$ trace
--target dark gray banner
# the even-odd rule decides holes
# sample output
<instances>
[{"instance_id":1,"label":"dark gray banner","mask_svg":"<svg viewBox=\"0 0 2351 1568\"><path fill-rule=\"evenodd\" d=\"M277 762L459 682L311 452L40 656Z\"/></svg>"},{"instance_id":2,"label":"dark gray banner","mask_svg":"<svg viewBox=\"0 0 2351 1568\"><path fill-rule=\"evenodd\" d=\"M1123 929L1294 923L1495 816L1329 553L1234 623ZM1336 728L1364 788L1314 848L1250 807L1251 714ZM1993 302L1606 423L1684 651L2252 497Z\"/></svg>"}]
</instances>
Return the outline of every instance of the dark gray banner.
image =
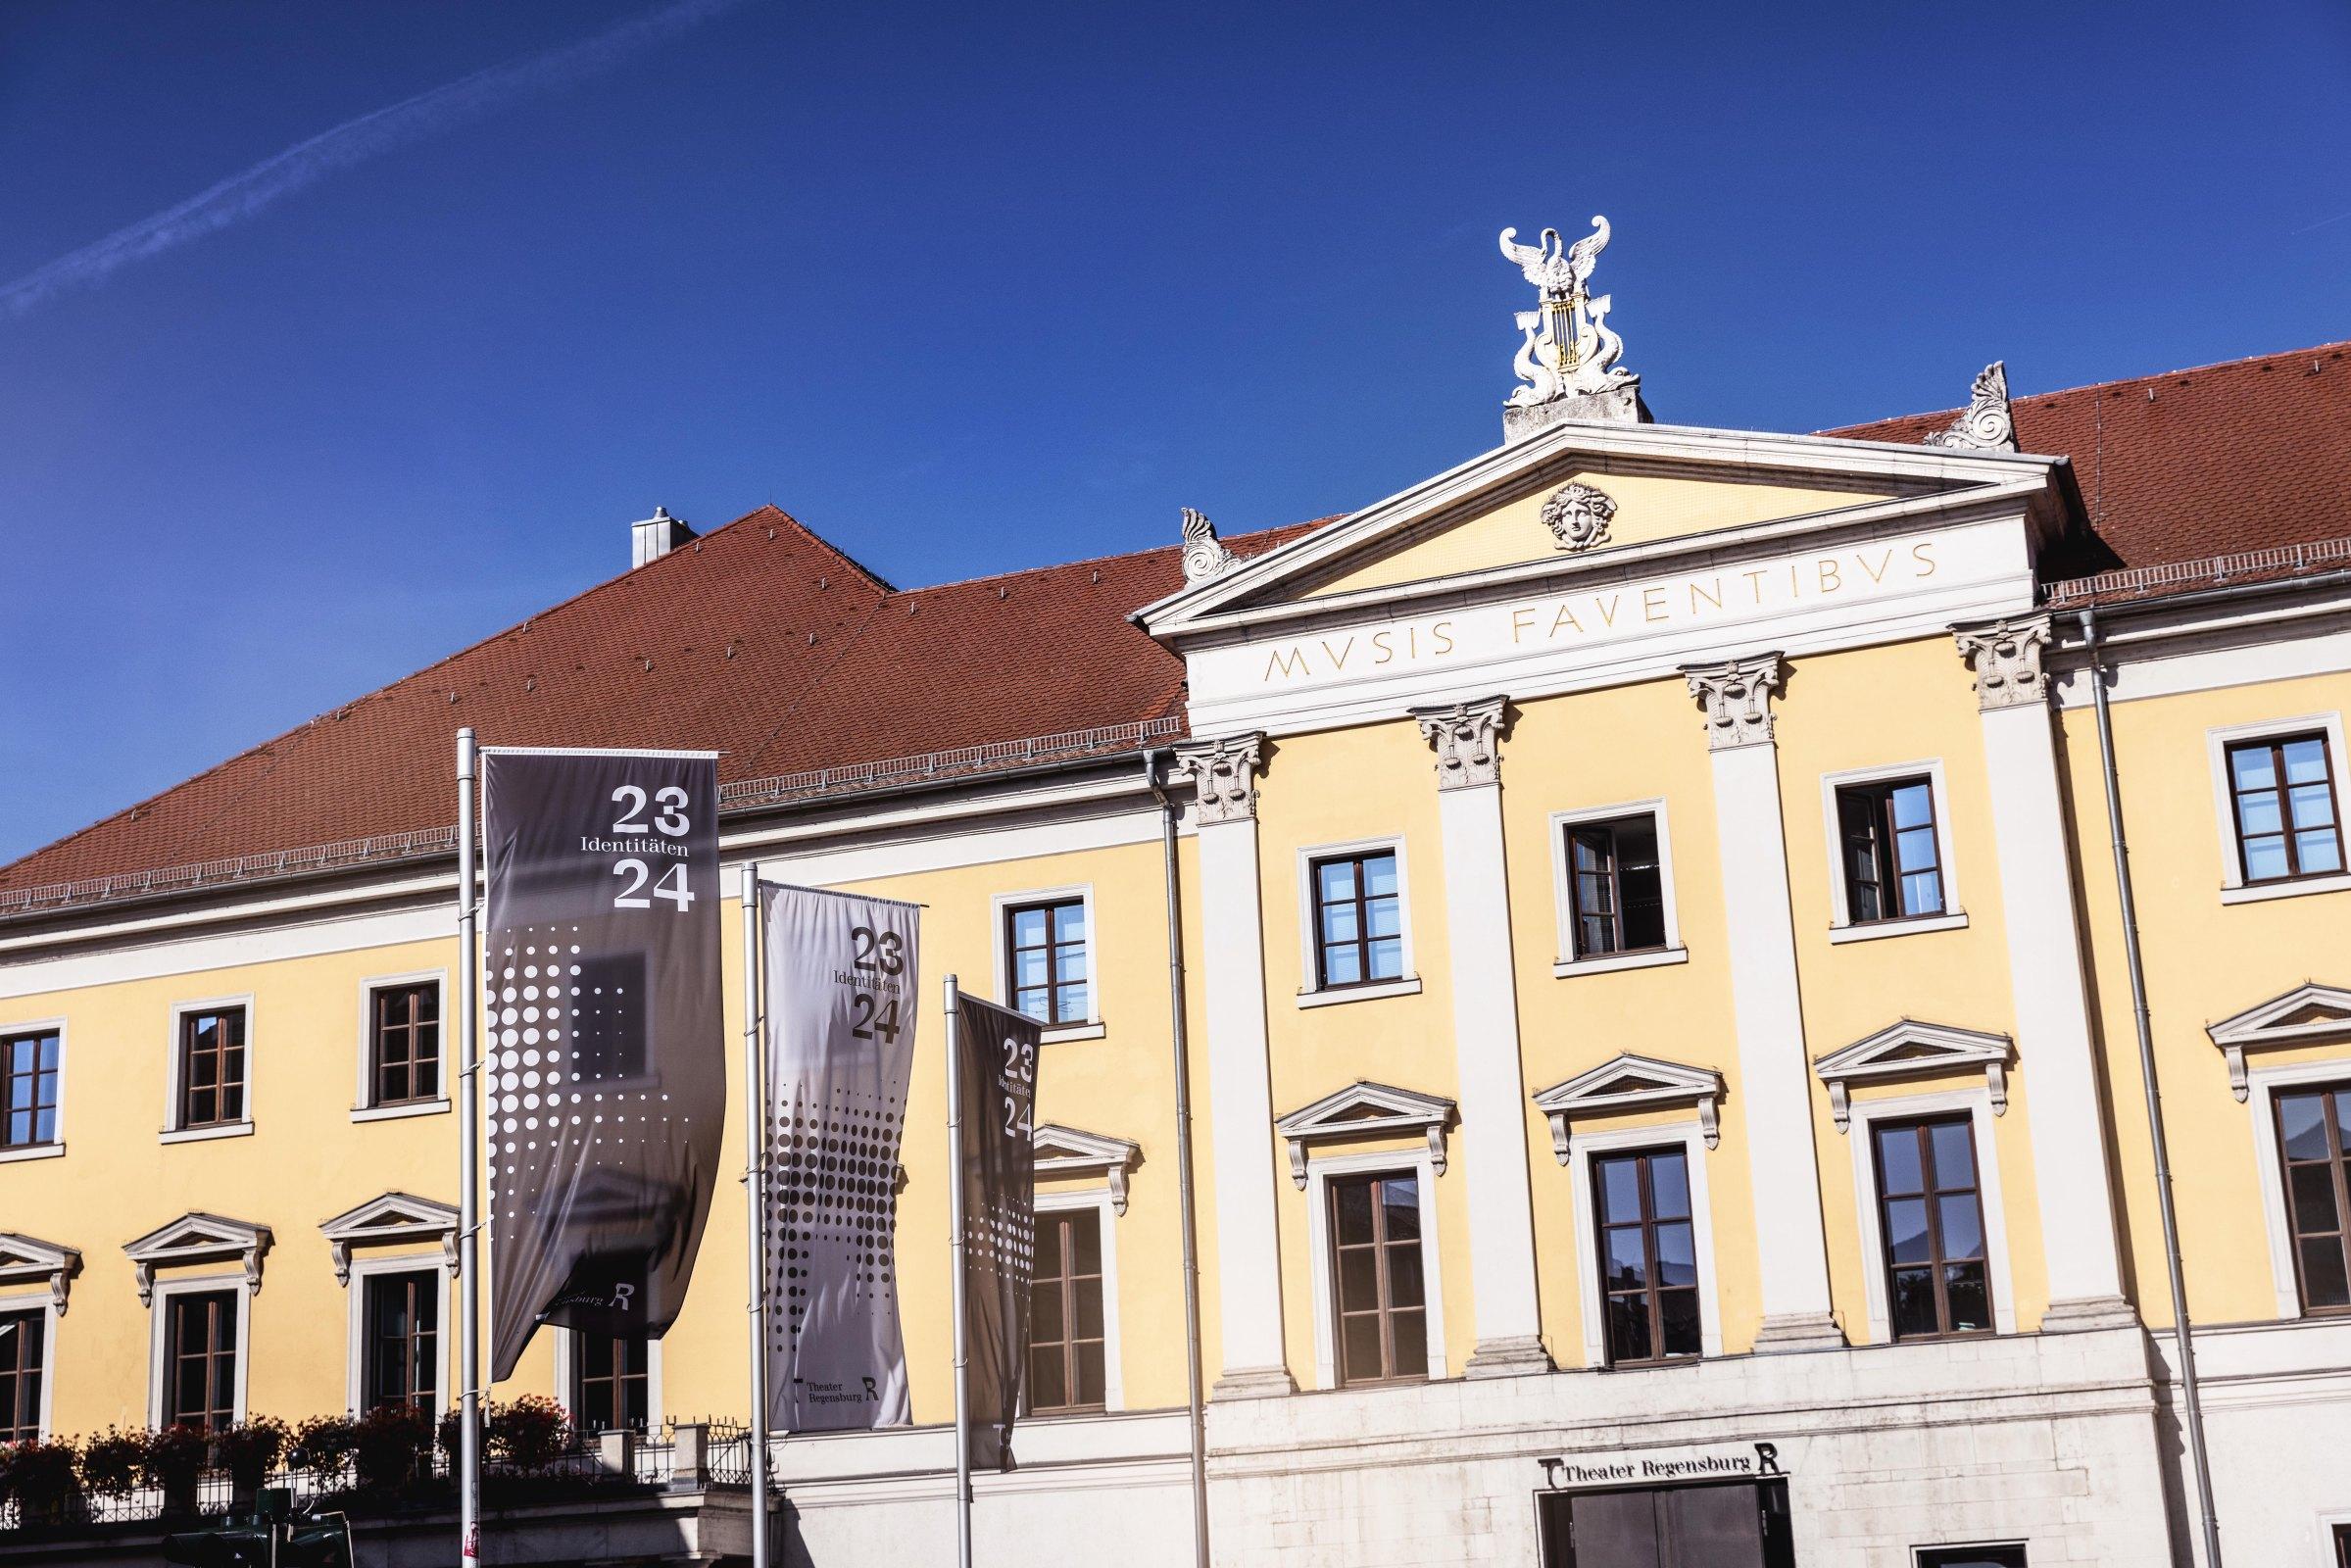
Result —
<instances>
[{"instance_id":1,"label":"dark gray banner","mask_svg":"<svg viewBox=\"0 0 2351 1568\"><path fill-rule=\"evenodd\" d=\"M761 893L765 953L767 1206L764 1238L770 1419L780 1430L801 1432L904 1425L911 1418L894 1261L896 1176L915 1043L918 908L893 901L763 883Z\"/></svg>"},{"instance_id":2,"label":"dark gray banner","mask_svg":"<svg viewBox=\"0 0 2351 1568\"><path fill-rule=\"evenodd\" d=\"M966 1346L974 1462L1011 1468L1010 1438L1020 1399L1029 1337L1029 1296L1034 1250L1034 1110L1040 1024L1034 1019L958 992L956 1009L962 1158Z\"/></svg>"},{"instance_id":3,"label":"dark gray banner","mask_svg":"<svg viewBox=\"0 0 2351 1568\"><path fill-rule=\"evenodd\" d=\"M538 1324L549 1323L604 1335L660 1338L678 1315L709 1208L725 1112L714 755L489 749L481 755L488 903L484 958L484 1099L490 1191L493 1378L510 1377Z\"/></svg>"}]
</instances>

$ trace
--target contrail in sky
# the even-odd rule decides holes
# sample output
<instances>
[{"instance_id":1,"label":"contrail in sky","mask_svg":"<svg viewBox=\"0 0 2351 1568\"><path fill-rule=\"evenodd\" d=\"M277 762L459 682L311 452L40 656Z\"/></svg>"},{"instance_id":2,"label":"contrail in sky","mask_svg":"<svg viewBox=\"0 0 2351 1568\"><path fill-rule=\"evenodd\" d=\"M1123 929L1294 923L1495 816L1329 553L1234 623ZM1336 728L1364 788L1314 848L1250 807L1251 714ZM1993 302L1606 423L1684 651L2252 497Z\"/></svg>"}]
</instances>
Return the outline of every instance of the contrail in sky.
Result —
<instances>
[{"instance_id":1,"label":"contrail in sky","mask_svg":"<svg viewBox=\"0 0 2351 1568\"><path fill-rule=\"evenodd\" d=\"M635 50L706 21L739 0L680 0L658 11L522 61L489 68L333 126L175 205L70 253L0 288L0 310L14 318L67 288L97 283L125 265L152 257L243 220L326 175L479 117L526 93L552 89L612 67Z\"/></svg>"}]
</instances>

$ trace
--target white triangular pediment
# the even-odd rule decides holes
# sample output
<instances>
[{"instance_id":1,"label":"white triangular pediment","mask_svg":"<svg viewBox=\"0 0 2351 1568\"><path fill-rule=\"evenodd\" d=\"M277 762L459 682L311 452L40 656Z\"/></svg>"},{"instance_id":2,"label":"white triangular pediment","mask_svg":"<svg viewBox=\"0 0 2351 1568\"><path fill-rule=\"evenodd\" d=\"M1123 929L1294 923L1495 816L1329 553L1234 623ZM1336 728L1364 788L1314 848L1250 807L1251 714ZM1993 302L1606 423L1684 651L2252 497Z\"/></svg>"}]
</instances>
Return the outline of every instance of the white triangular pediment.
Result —
<instances>
[{"instance_id":1,"label":"white triangular pediment","mask_svg":"<svg viewBox=\"0 0 2351 1568\"><path fill-rule=\"evenodd\" d=\"M1128 1176L1141 1161L1140 1146L1134 1142L1057 1124L1037 1125L1032 1135L1034 1169L1037 1175L1066 1177L1101 1175L1107 1183L1115 1211L1123 1215L1128 1203Z\"/></svg>"},{"instance_id":2,"label":"white triangular pediment","mask_svg":"<svg viewBox=\"0 0 2351 1568\"><path fill-rule=\"evenodd\" d=\"M329 1243L338 1282L348 1284L352 1251L356 1245L396 1243L438 1239L443 1245L446 1265L455 1272L459 1211L451 1205L396 1191L388 1192L321 1223L320 1230Z\"/></svg>"},{"instance_id":3,"label":"white triangular pediment","mask_svg":"<svg viewBox=\"0 0 2351 1568\"><path fill-rule=\"evenodd\" d=\"M1390 1085L1359 1081L1277 1119L1276 1129L1288 1143L1295 1185L1305 1187L1308 1147L1316 1142L1413 1133L1424 1135L1436 1174L1445 1170L1445 1131L1457 1109L1453 1101Z\"/></svg>"},{"instance_id":4,"label":"white triangular pediment","mask_svg":"<svg viewBox=\"0 0 2351 1568\"><path fill-rule=\"evenodd\" d=\"M1813 1069L1829 1089L1835 1122L1841 1131L1850 1125L1848 1085L1981 1068L1984 1073L1994 1112L2003 1115L2007 1105L2006 1069L2013 1052L2013 1041L2007 1035L1904 1019L1817 1059Z\"/></svg>"},{"instance_id":5,"label":"white triangular pediment","mask_svg":"<svg viewBox=\"0 0 2351 1568\"><path fill-rule=\"evenodd\" d=\"M1718 1102L1724 1088L1720 1072L1627 1052L1596 1067L1536 1094L1532 1099L1550 1120L1555 1156L1563 1166L1568 1162L1573 1120L1600 1113L1690 1105L1696 1107L1705 1143L1710 1149L1719 1143Z\"/></svg>"},{"instance_id":6,"label":"white triangular pediment","mask_svg":"<svg viewBox=\"0 0 2351 1568\"><path fill-rule=\"evenodd\" d=\"M2233 1096L2242 1102L2249 1097L2249 1080L2244 1054L2249 1050L2285 1048L2351 1039L2351 991L2309 981L2279 996L2207 1027L2209 1036L2227 1057Z\"/></svg>"},{"instance_id":7,"label":"white triangular pediment","mask_svg":"<svg viewBox=\"0 0 2351 1568\"><path fill-rule=\"evenodd\" d=\"M47 1283L56 1309L61 1315L66 1311L70 1282L81 1269L81 1254L77 1250L16 1233L0 1233L0 1285Z\"/></svg>"},{"instance_id":8,"label":"white triangular pediment","mask_svg":"<svg viewBox=\"0 0 2351 1568\"><path fill-rule=\"evenodd\" d=\"M1816 529L1827 517L1866 526L1936 507L1958 493L2013 488L2053 525L2061 507L2053 474L2058 460L2010 454L1663 425L1567 424L1498 449L1200 581L1137 612L1155 637L1254 620L1284 611L1388 601L1420 584L1456 591L1488 581L1518 585L1584 568L1607 572L1630 561L1694 550L1713 550L1745 533ZM1602 540L1587 542L1543 517L1544 507L1569 483L1606 490L1615 509Z\"/></svg>"},{"instance_id":9,"label":"white triangular pediment","mask_svg":"<svg viewBox=\"0 0 2351 1568\"><path fill-rule=\"evenodd\" d=\"M263 1258L273 1244L269 1227L194 1210L124 1246L123 1250L135 1265L141 1302L150 1302L155 1270L160 1266L214 1261L236 1261L242 1264L249 1291L259 1292Z\"/></svg>"}]
</instances>

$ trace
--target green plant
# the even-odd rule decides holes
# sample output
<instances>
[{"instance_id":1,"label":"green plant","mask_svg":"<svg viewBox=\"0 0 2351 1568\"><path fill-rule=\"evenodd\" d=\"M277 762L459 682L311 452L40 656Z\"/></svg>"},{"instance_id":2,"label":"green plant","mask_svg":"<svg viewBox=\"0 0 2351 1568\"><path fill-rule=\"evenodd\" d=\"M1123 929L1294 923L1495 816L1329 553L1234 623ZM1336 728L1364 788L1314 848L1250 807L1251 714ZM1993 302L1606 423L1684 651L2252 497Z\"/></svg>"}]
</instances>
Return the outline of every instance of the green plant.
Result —
<instances>
[{"instance_id":1,"label":"green plant","mask_svg":"<svg viewBox=\"0 0 2351 1568\"><path fill-rule=\"evenodd\" d=\"M339 1472L351 1458L357 1442L354 1424L342 1416L321 1415L306 1419L293 1429L284 1461L293 1469L330 1475Z\"/></svg>"},{"instance_id":2,"label":"green plant","mask_svg":"<svg viewBox=\"0 0 2351 1568\"><path fill-rule=\"evenodd\" d=\"M11 1446L7 1451L6 1470L9 1491L16 1496L22 1518L27 1522L59 1522L67 1518L81 1495L76 1468L77 1450L69 1440L30 1440Z\"/></svg>"},{"instance_id":3,"label":"green plant","mask_svg":"<svg viewBox=\"0 0 2351 1568\"><path fill-rule=\"evenodd\" d=\"M277 1418L265 1416L246 1420L216 1435L213 1441L213 1461L229 1474L233 1491L243 1494L256 1491L274 1469L292 1438L286 1423Z\"/></svg>"},{"instance_id":4,"label":"green plant","mask_svg":"<svg viewBox=\"0 0 2351 1568\"><path fill-rule=\"evenodd\" d=\"M421 1461L431 1448L435 1437L433 1418L421 1409L403 1403L377 1405L353 1426L357 1481L363 1490L383 1491L399 1488L415 1478Z\"/></svg>"},{"instance_id":5,"label":"green plant","mask_svg":"<svg viewBox=\"0 0 2351 1568\"><path fill-rule=\"evenodd\" d=\"M164 1490L168 1498L189 1494L209 1460L210 1441L203 1429L177 1422L148 1435L139 1466L142 1479Z\"/></svg>"},{"instance_id":6,"label":"green plant","mask_svg":"<svg viewBox=\"0 0 2351 1568\"><path fill-rule=\"evenodd\" d=\"M488 1416L487 1437L489 1451L518 1469L535 1469L547 1465L566 1449L570 1435L567 1414L556 1400L540 1395L524 1395L510 1403L493 1405Z\"/></svg>"},{"instance_id":7,"label":"green plant","mask_svg":"<svg viewBox=\"0 0 2351 1568\"><path fill-rule=\"evenodd\" d=\"M136 1486L150 1436L141 1430L124 1431L110 1427L104 1434L86 1439L81 1451L80 1473L89 1491L105 1495L122 1495Z\"/></svg>"}]
</instances>

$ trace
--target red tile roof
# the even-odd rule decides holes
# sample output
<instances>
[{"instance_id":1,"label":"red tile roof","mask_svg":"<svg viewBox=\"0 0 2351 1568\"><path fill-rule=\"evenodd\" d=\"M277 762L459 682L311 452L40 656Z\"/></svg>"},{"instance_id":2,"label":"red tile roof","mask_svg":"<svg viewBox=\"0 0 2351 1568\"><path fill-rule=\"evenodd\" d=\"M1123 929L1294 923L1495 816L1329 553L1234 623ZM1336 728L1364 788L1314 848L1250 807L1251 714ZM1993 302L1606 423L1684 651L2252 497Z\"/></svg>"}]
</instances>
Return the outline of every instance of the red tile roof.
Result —
<instances>
[{"instance_id":1,"label":"red tile roof","mask_svg":"<svg viewBox=\"0 0 2351 1568\"><path fill-rule=\"evenodd\" d=\"M471 723L485 744L721 748L727 783L1181 715L1182 665L1124 618L1181 583L1176 546L928 588L896 591L782 512L766 507L405 679L316 719L0 869L0 893L386 834L433 832L453 819L452 734ZM2351 536L2351 343L2335 345L2015 400L2020 444L2029 452L2071 456L2091 528L2048 564L2061 576ZM1955 410L1827 432L1861 439L1911 443L1950 422ZM1301 524L1231 539L1237 554L1256 554L1315 525Z\"/></svg>"}]
</instances>

